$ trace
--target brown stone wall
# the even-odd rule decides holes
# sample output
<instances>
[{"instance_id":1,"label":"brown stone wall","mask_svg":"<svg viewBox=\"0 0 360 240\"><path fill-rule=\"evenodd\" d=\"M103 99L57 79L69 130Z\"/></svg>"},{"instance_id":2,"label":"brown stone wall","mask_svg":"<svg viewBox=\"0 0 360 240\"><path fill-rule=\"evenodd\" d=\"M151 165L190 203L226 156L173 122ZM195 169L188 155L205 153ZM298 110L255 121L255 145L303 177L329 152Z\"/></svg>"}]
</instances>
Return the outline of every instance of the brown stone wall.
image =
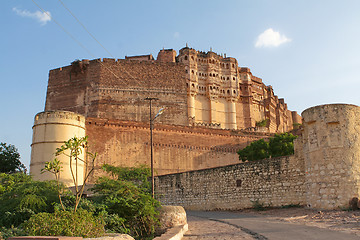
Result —
<instances>
[{"instance_id":1,"label":"brown stone wall","mask_svg":"<svg viewBox=\"0 0 360 240\"><path fill-rule=\"evenodd\" d=\"M169 205L179 205L183 206L187 209L196 210L234 209L248 208L253 207L253 201L258 201L266 206L283 206L293 204L305 204L304 169L304 162L298 162L294 156L289 156L278 158L261 160L252 162L241 163L234 165L196 171L186 172L156 177L155 190L159 200L164 204Z\"/></svg>"},{"instance_id":2,"label":"brown stone wall","mask_svg":"<svg viewBox=\"0 0 360 240\"><path fill-rule=\"evenodd\" d=\"M201 169L210 168L238 163L238 156L236 151L251 142L267 136L266 134L258 134L232 131L228 130L219 130L202 128L155 124L153 132L154 156L155 171L158 175ZM86 122L86 133L89 137L90 144L92 152L98 152L97 169L94 174L95 178L103 173L98 169L105 163L120 166L136 166L143 164L150 166L150 136L149 125L145 123L88 118Z\"/></svg>"},{"instance_id":3,"label":"brown stone wall","mask_svg":"<svg viewBox=\"0 0 360 240\"><path fill-rule=\"evenodd\" d=\"M158 121L169 124L188 125L187 106L187 96L185 78L185 70L183 64L171 63L163 63L147 61L143 62L126 60L102 59L89 61L85 60L73 63L72 66L51 70L49 75L49 79L45 110L66 110L83 114L87 117L95 117L134 121L148 121L149 115L149 102L144 100L147 97L154 97L160 99L153 102L154 113L165 106L167 114Z\"/></svg>"}]
</instances>

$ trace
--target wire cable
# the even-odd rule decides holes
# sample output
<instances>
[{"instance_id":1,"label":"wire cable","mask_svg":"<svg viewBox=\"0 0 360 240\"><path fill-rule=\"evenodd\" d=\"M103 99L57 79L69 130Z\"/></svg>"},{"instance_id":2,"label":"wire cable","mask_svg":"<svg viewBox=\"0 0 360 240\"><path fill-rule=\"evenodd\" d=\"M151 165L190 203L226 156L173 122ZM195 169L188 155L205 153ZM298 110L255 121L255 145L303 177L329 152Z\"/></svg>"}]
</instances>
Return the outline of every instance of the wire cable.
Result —
<instances>
[{"instance_id":1,"label":"wire cable","mask_svg":"<svg viewBox=\"0 0 360 240\"><path fill-rule=\"evenodd\" d=\"M68 31L53 17L46 11L34 0L31 1L44 13L52 20L68 35L81 47L89 54L95 59L104 67L118 79L121 81L128 83L130 82L128 81L123 78L121 78L111 70L108 66L104 65L102 61L100 59L96 59L95 55L78 40ZM129 72L124 69L123 70L123 71L136 81L138 82L137 78L136 78L129 73Z\"/></svg>"},{"instance_id":2,"label":"wire cable","mask_svg":"<svg viewBox=\"0 0 360 240\"><path fill-rule=\"evenodd\" d=\"M100 46L113 58L115 59L115 57L96 39L94 35L89 32L89 31L75 15L76 14L73 14L71 10L60 0L58 0L62 5L74 18L82 27Z\"/></svg>"}]
</instances>

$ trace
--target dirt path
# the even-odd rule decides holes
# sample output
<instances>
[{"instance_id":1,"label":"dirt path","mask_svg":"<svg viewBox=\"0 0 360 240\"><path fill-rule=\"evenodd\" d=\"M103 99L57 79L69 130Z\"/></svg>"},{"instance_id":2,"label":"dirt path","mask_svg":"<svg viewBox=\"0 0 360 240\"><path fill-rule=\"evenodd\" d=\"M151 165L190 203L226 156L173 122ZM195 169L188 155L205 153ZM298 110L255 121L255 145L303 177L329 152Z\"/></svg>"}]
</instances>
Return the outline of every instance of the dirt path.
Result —
<instances>
[{"instance_id":1,"label":"dirt path","mask_svg":"<svg viewBox=\"0 0 360 240\"><path fill-rule=\"evenodd\" d=\"M206 240L232 240L236 239L243 240L253 240L254 238L250 235L244 232L240 229L236 227L223 223L202 218L192 216L188 216L188 221L189 229L186 233L182 239L185 240L193 240L197 239Z\"/></svg>"},{"instance_id":2,"label":"dirt path","mask_svg":"<svg viewBox=\"0 0 360 240\"><path fill-rule=\"evenodd\" d=\"M329 239L356 240L360 239L360 231L359 226L360 212L334 211L318 211L299 208L294 209L274 209L263 211L246 210L240 211L213 211L209 212L203 211L188 211L189 227L190 231L186 234L184 239L260 239L281 240L285 239L302 240L316 239L329 240Z\"/></svg>"},{"instance_id":3,"label":"dirt path","mask_svg":"<svg viewBox=\"0 0 360 240\"><path fill-rule=\"evenodd\" d=\"M285 222L301 224L338 231L354 234L360 237L360 211L348 211L334 210L322 211L300 208L289 208L287 209L268 209L264 211L247 210L237 211L237 213L254 215L257 216L265 216L270 219L273 219Z\"/></svg>"}]
</instances>

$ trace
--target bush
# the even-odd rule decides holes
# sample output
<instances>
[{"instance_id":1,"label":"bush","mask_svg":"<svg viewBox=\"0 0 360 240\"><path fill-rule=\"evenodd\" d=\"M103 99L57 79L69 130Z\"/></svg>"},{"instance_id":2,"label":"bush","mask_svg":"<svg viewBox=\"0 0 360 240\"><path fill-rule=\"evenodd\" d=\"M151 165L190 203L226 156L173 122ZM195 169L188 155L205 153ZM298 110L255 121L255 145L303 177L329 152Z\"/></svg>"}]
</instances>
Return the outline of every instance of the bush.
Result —
<instances>
[{"instance_id":1,"label":"bush","mask_svg":"<svg viewBox=\"0 0 360 240\"><path fill-rule=\"evenodd\" d=\"M269 119L263 119L265 120L258 121L255 123L256 127L267 127L268 125Z\"/></svg>"},{"instance_id":2,"label":"bush","mask_svg":"<svg viewBox=\"0 0 360 240\"><path fill-rule=\"evenodd\" d=\"M28 176L22 173L16 174L0 174L0 226L7 227L16 227L30 218L34 214L42 212L54 212L54 203L58 202L57 184L53 181L44 181L46 182L33 181L30 176Z\"/></svg>"},{"instance_id":3,"label":"bush","mask_svg":"<svg viewBox=\"0 0 360 240\"><path fill-rule=\"evenodd\" d=\"M31 217L28 221L24 223L23 228L25 233L31 236L75 236L87 238L94 237L99 237L105 234L104 227L105 224L102 216L95 217L93 214L83 209L78 209L77 212L63 211L56 210L54 213L39 213Z\"/></svg>"},{"instance_id":4,"label":"bush","mask_svg":"<svg viewBox=\"0 0 360 240\"><path fill-rule=\"evenodd\" d=\"M274 157L285 156L289 155L294 154L294 146L293 142L297 137L290 133L285 133L281 134L275 134L274 137L270 138L268 143L263 139L258 140L253 142L248 146L243 149L241 149L237 152L241 161L247 161L245 160L251 161L269 158L270 157Z\"/></svg>"},{"instance_id":5,"label":"bush","mask_svg":"<svg viewBox=\"0 0 360 240\"><path fill-rule=\"evenodd\" d=\"M157 216L160 203L151 197L150 185L147 179L150 175L150 170L144 167L138 168L128 168L114 167L106 165L104 169L108 171L114 178L103 177L99 178L93 190L97 193L97 197L94 200L99 204L106 206L106 211L108 214L106 218L106 228L114 232L129 233L136 238L141 239L145 239L153 236L155 232L155 228L159 223Z\"/></svg>"}]
</instances>

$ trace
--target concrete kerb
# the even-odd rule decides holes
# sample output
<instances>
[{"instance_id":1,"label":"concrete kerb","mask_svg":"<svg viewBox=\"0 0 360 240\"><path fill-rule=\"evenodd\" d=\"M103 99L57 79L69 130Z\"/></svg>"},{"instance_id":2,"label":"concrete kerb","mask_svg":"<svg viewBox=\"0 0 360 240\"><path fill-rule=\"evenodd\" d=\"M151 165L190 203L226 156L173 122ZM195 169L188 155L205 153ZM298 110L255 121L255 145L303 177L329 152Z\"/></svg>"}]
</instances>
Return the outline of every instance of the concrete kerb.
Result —
<instances>
[{"instance_id":1,"label":"concrete kerb","mask_svg":"<svg viewBox=\"0 0 360 240\"><path fill-rule=\"evenodd\" d=\"M188 224L183 224L185 225L176 226L167 230L165 233L158 237L154 238L154 240L181 240L186 232L188 231Z\"/></svg>"}]
</instances>

